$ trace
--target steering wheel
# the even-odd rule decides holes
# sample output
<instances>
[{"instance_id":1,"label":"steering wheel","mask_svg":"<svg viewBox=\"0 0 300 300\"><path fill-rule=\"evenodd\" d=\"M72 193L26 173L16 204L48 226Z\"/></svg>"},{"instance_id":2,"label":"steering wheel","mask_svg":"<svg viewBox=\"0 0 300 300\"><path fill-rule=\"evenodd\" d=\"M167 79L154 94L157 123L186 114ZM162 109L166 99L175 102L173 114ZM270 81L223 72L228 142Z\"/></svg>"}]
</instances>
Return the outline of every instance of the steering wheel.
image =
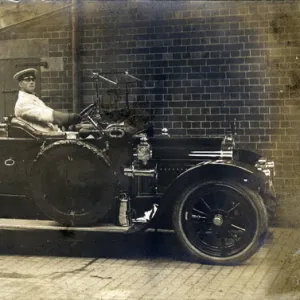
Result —
<instances>
[{"instance_id":1,"label":"steering wheel","mask_svg":"<svg viewBox=\"0 0 300 300\"><path fill-rule=\"evenodd\" d=\"M85 116L83 115L89 116L93 110L96 106L96 103L93 103L89 105L85 108L78 114L82 117Z\"/></svg>"},{"instance_id":2,"label":"steering wheel","mask_svg":"<svg viewBox=\"0 0 300 300\"><path fill-rule=\"evenodd\" d=\"M96 106L96 103L92 103L82 110L79 114L81 117L86 117L89 121L95 128L95 129L99 130L102 128L99 128L98 124L92 119L91 115L94 110Z\"/></svg>"}]
</instances>

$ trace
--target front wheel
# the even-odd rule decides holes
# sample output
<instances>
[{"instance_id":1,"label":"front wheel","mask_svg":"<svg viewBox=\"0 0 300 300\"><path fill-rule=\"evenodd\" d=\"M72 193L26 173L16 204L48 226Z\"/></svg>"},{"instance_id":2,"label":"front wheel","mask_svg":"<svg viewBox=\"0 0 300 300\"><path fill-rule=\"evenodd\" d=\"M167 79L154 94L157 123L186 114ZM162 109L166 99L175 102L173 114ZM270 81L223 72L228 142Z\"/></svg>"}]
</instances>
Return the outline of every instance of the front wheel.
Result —
<instances>
[{"instance_id":1,"label":"front wheel","mask_svg":"<svg viewBox=\"0 0 300 300\"><path fill-rule=\"evenodd\" d=\"M268 222L268 216L263 201L259 195L250 189L235 182L215 181L196 183L188 188L175 200L172 219L174 228L179 240L186 250L195 258L203 262L223 265L240 263L254 254L259 247L261 242L261 238L267 230Z\"/></svg>"}]
</instances>

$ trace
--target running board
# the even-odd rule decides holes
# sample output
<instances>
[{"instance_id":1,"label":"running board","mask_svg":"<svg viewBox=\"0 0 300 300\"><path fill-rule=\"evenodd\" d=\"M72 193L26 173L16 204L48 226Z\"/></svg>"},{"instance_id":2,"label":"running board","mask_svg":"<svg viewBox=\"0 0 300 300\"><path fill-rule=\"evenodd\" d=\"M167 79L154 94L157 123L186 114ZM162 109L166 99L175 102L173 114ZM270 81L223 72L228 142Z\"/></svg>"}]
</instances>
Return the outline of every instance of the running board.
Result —
<instances>
[{"instance_id":1,"label":"running board","mask_svg":"<svg viewBox=\"0 0 300 300\"><path fill-rule=\"evenodd\" d=\"M103 224L95 226L83 227L73 227L63 226L56 222L55 221L47 220L12 219L6 218L0 218L0 230L46 230L69 231L78 231L101 232L126 232L130 227L117 226L113 224Z\"/></svg>"}]
</instances>

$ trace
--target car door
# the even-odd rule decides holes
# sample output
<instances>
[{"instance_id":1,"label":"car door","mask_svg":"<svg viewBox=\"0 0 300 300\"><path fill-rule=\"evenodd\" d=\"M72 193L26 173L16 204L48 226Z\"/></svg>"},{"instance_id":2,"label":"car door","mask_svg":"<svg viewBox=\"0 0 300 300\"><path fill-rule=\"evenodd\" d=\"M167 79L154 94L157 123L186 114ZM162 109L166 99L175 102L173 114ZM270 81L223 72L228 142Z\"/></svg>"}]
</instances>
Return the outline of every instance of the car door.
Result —
<instances>
[{"instance_id":1,"label":"car door","mask_svg":"<svg viewBox=\"0 0 300 300\"><path fill-rule=\"evenodd\" d=\"M42 143L31 137L26 138L0 138L0 195L22 195L26 193L26 186L30 179L30 168L40 149L42 145Z\"/></svg>"}]
</instances>

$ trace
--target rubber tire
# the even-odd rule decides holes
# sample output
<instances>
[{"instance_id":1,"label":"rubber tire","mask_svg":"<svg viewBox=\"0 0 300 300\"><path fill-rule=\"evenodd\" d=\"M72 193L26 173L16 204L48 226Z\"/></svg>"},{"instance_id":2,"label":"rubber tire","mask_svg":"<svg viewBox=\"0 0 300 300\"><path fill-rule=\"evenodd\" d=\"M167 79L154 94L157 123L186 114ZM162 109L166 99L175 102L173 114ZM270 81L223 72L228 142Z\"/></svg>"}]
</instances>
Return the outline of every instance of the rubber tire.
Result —
<instances>
[{"instance_id":1,"label":"rubber tire","mask_svg":"<svg viewBox=\"0 0 300 300\"><path fill-rule=\"evenodd\" d=\"M99 155L98 150L95 146L75 140L62 140L49 145L39 154L31 171L30 179L31 193L31 197L37 205L46 216L64 226L88 226L96 224L107 214L113 205L113 200L115 188L113 185L108 190L106 195L102 195L101 201L90 210L82 214L71 215L58 210L50 203L43 199L41 192L36 190L36 186L40 186L42 176L40 175L44 168L43 157L43 153L52 153L52 151L61 146L66 147L74 145L87 153L87 155L95 155L100 163L109 171L109 167L104 158Z\"/></svg>"},{"instance_id":2,"label":"rubber tire","mask_svg":"<svg viewBox=\"0 0 300 300\"><path fill-rule=\"evenodd\" d=\"M268 229L268 217L266 208L260 195L249 188L233 181L232 182L224 181L211 181L207 182L203 182L192 185L184 190L184 192L175 200L173 208L172 217L173 227L181 245L183 246L192 259L203 263L223 265L237 265L249 258L259 249L262 243ZM220 257L210 256L194 247L188 239L183 229L181 220L182 218L182 211L185 203L193 192L202 187L209 184L224 185L232 188L237 191L249 201L255 211L257 224L254 236L250 244L240 252L232 256L226 257Z\"/></svg>"}]
</instances>

